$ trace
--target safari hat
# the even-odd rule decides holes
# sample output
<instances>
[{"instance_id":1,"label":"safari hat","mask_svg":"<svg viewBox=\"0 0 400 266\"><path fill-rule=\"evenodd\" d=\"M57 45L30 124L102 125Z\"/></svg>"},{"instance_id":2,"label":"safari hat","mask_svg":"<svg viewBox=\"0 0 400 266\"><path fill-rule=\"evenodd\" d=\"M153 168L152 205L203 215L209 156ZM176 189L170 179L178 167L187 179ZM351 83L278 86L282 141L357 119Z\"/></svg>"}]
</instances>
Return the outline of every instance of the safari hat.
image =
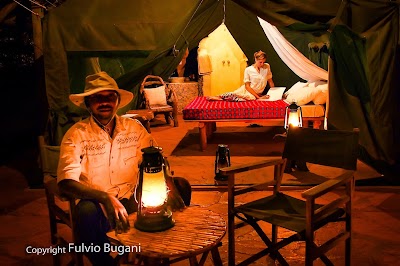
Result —
<instances>
[{"instance_id":1,"label":"safari hat","mask_svg":"<svg viewBox=\"0 0 400 266\"><path fill-rule=\"evenodd\" d=\"M127 105L131 102L133 98L133 94L131 92L124 90L118 88L116 81L105 72L100 72L95 74L87 76L85 80L85 88L83 93L77 94L70 94L69 99L77 106L86 109L85 103L84 102L84 98L99 92L102 91L112 90L118 92L120 96L120 102L118 108L121 108Z\"/></svg>"}]
</instances>

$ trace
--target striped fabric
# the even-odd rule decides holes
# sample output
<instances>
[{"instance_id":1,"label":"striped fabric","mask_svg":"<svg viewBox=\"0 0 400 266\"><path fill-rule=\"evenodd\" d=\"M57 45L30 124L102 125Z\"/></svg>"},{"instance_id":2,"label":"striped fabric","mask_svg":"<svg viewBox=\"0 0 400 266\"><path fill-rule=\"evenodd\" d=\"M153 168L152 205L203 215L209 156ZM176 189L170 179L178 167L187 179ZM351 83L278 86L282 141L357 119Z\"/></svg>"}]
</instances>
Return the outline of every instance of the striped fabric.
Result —
<instances>
[{"instance_id":1,"label":"striped fabric","mask_svg":"<svg viewBox=\"0 0 400 266\"><path fill-rule=\"evenodd\" d=\"M217 101L210 101L205 98L207 97L197 97L182 110L184 120L207 120L230 119L253 119L284 118L285 113L285 109L288 104L284 100L272 101L251 101L239 102Z\"/></svg>"}]
</instances>

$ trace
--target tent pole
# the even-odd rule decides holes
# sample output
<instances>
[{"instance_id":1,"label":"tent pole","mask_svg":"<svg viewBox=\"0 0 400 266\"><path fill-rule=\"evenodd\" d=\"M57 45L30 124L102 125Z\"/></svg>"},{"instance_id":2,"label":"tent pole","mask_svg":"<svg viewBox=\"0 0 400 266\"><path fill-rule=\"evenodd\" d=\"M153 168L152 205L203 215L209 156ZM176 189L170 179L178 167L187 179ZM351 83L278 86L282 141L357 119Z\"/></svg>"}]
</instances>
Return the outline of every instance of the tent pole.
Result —
<instances>
[{"instance_id":1,"label":"tent pole","mask_svg":"<svg viewBox=\"0 0 400 266\"><path fill-rule=\"evenodd\" d=\"M40 7L35 5L32 5L32 12L33 10L32 17L33 36L34 46L34 52L35 60L39 59L43 54L42 30L41 19L43 16L43 8Z\"/></svg>"}]
</instances>

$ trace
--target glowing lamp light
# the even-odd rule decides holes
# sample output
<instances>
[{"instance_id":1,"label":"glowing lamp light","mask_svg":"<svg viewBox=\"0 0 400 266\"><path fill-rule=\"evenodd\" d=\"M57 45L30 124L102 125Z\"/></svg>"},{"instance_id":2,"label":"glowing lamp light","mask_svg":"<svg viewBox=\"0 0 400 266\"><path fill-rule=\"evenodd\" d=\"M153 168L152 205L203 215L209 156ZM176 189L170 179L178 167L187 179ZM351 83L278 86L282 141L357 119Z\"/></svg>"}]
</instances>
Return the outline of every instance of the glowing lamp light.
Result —
<instances>
[{"instance_id":1,"label":"glowing lamp light","mask_svg":"<svg viewBox=\"0 0 400 266\"><path fill-rule=\"evenodd\" d=\"M154 173L148 173L144 172L143 175L142 199L142 206L149 208L163 205L167 199L167 195L168 191L165 182L164 172L162 169L160 172Z\"/></svg>"},{"instance_id":2,"label":"glowing lamp light","mask_svg":"<svg viewBox=\"0 0 400 266\"><path fill-rule=\"evenodd\" d=\"M290 124L291 125L298 127L302 127L303 126L302 121L303 120L302 115L302 111L301 107L297 105L295 101L294 100L291 104L286 107L285 112L285 120L284 127L287 131L288 130Z\"/></svg>"},{"instance_id":3,"label":"glowing lamp light","mask_svg":"<svg viewBox=\"0 0 400 266\"><path fill-rule=\"evenodd\" d=\"M168 189L164 174L166 170L165 169L164 159L162 155L162 149L159 147L150 146L141 150L143 153L143 161L140 166L138 184L136 192L136 197L138 201L138 209L137 218L134 224L135 228L142 231L151 232L163 231L174 226L174 222L171 210L167 208Z\"/></svg>"}]
</instances>

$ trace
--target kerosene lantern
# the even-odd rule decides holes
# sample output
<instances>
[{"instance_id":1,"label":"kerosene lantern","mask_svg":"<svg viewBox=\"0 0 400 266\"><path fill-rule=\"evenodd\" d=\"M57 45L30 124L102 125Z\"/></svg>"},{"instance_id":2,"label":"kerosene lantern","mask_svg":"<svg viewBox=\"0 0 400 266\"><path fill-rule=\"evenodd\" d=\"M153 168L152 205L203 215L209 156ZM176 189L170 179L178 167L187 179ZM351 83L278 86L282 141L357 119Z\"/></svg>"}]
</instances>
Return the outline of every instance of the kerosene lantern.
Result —
<instances>
[{"instance_id":1,"label":"kerosene lantern","mask_svg":"<svg viewBox=\"0 0 400 266\"><path fill-rule=\"evenodd\" d=\"M227 176L221 174L219 170L220 168L227 167L231 166L230 159L230 153L228 145L223 144L219 144L217 148L215 162L215 175L214 179L217 181L225 181L227 180Z\"/></svg>"},{"instance_id":2,"label":"kerosene lantern","mask_svg":"<svg viewBox=\"0 0 400 266\"><path fill-rule=\"evenodd\" d=\"M136 192L136 198L138 202L138 207L137 218L134 224L135 228L142 231L151 232L163 231L174 226L174 222L171 211L167 207L168 189L164 173L166 172L164 160L162 153L162 149L159 147L150 146L141 150L143 153L143 160L140 166L138 184Z\"/></svg>"},{"instance_id":3,"label":"kerosene lantern","mask_svg":"<svg viewBox=\"0 0 400 266\"><path fill-rule=\"evenodd\" d=\"M287 131L289 128L289 126L290 124L297 127L302 127L302 119L303 121L302 115L302 111L301 107L297 105L295 101L292 101L292 103L286 107L285 112L285 120L284 127Z\"/></svg>"}]
</instances>

